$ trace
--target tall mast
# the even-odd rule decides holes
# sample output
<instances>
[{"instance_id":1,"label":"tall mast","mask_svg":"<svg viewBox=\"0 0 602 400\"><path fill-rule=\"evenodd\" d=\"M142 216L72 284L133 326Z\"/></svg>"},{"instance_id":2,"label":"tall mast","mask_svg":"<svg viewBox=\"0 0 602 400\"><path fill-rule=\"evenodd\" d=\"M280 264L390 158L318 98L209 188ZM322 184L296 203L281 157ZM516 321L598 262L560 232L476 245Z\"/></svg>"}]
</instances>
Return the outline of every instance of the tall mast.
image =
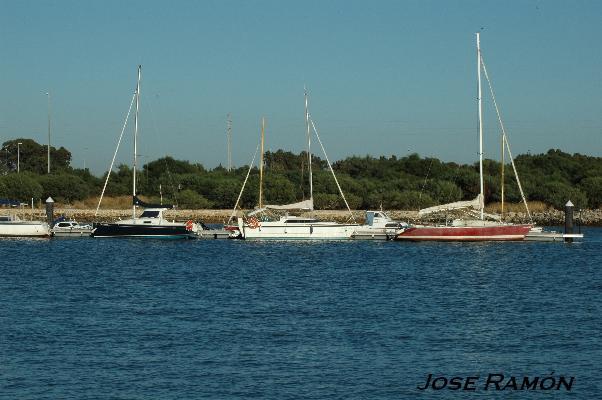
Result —
<instances>
[{"instance_id":1,"label":"tall mast","mask_svg":"<svg viewBox=\"0 0 602 400\"><path fill-rule=\"evenodd\" d=\"M307 132L307 137L308 161L309 182L310 188L310 199L312 202L312 209L313 207L313 186L312 163L311 144L310 125L309 121L308 102L308 97L307 90L308 89L304 88L305 96L305 113Z\"/></svg>"},{"instance_id":2,"label":"tall mast","mask_svg":"<svg viewBox=\"0 0 602 400\"><path fill-rule=\"evenodd\" d=\"M141 64L138 67L137 81L136 92L136 108L135 113L134 136L134 146L133 169L133 199L136 195L136 180L137 158L137 140L138 128L139 106L140 85L141 75ZM133 218L136 219L136 205L133 205Z\"/></svg>"},{"instance_id":3,"label":"tall mast","mask_svg":"<svg viewBox=\"0 0 602 400\"><path fill-rule=\"evenodd\" d=\"M227 163L227 171L230 172L232 168L231 155L231 129L232 125L231 116L228 112L227 119Z\"/></svg>"},{"instance_id":4,"label":"tall mast","mask_svg":"<svg viewBox=\"0 0 602 400\"><path fill-rule=\"evenodd\" d=\"M51 123L51 107L50 92L47 92L48 114L48 136L47 157L47 173L50 174L50 143Z\"/></svg>"},{"instance_id":5,"label":"tall mast","mask_svg":"<svg viewBox=\"0 0 602 400\"><path fill-rule=\"evenodd\" d=\"M505 135L506 134L502 133L501 150L501 217L503 221L504 213L504 183L505 151Z\"/></svg>"},{"instance_id":6,"label":"tall mast","mask_svg":"<svg viewBox=\"0 0 602 400\"><path fill-rule=\"evenodd\" d=\"M261 209L263 206L263 175L264 153L264 142L265 122L265 118L262 117L261 141L260 163L259 168L260 175L259 196L259 208Z\"/></svg>"},{"instance_id":7,"label":"tall mast","mask_svg":"<svg viewBox=\"0 0 602 400\"><path fill-rule=\"evenodd\" d=\"M483 168L483 134L482 111L482 99L481 76L481 60L480 37L480 33L476 32L477 49L478 83L478 117L479 139L479 163L480 185L481 206L480 215L482 221L484 218L484 191Z\"/></svg>"}]
</instances>

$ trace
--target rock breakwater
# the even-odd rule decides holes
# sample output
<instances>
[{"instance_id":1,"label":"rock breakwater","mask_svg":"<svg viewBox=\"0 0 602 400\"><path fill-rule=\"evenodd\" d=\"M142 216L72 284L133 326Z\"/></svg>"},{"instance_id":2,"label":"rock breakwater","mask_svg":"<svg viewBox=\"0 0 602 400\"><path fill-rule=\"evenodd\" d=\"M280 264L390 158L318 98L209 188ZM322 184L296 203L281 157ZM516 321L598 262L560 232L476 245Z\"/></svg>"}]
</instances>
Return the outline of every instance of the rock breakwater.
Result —
<instances>
[{"instance_id":1,"label":"rock breakwater","mask_svg":"<svg viewBox=\"0 0 602 400\"><path fill-rule=\"evenodd\" d=\"M55 217L62 215L81 222L105 221L109 222L131 218L132 209L107 209L99 210L98 215L95 215L95 209L56 208ZM203 221L205 223L225 223L233 212L230 210L217 210L213 209L193 210L169 210L165 212L166 219ZM544 211L532 213L533 222L539 225L564 225L564 211L551 209ZM575 220L585 226L602 226L602 209L575 211ZM318 210L312 214L317 218L323 220L333 220L339 222L347 222L351 220L350 212L343 210ZM418 213L414 211L393 210L387 212L391 217L398 220L412 222L419 222ZM44 211L39 209L24 209L12 211L24 219L45 219ZM505 221L517 223L529 223L529 218L525 212L510 212L505 215ZM357 210L352 213L358 223L364 223L364 211ZM240 210L236 215L243 215Z\"/></svg>"}]
</instances>

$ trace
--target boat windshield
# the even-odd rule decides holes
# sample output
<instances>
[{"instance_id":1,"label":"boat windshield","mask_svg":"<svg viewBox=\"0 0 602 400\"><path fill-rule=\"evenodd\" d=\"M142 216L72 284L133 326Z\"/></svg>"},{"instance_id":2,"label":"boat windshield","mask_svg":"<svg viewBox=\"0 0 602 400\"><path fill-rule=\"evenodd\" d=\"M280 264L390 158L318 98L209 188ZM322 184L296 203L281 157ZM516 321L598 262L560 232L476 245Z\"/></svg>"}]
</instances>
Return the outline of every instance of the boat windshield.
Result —
<instances>
[{"instance_id":1,"label":"boat windshield","mask_svg":"<svg viewBox=\"0 0 602 400\"><path fill-rule=\"evenodd\" d=\"M140 218L159 218L159 211L150 211L146 210L141 214Z\"/></svg>"}]
</instances>

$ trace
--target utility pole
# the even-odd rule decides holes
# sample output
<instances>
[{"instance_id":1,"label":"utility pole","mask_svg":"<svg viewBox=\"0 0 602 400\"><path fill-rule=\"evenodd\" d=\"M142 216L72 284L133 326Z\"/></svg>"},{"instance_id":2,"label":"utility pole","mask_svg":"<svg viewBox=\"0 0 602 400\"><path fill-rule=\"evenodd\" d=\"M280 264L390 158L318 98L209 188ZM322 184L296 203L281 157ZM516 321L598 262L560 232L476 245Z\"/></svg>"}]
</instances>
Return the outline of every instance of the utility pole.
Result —
<instances>
[{"instance_id":1,"label":"utility pole","mask_svg":"<svg viewBox=\"0 0 602 400\"><path fill-rule=\"evenodd\" d=\"M18 149L17 156L17 173L21 172L20 171L20 146L22 143L23 142L18 142L17 145Z\"/></svg>"}]
</instances>

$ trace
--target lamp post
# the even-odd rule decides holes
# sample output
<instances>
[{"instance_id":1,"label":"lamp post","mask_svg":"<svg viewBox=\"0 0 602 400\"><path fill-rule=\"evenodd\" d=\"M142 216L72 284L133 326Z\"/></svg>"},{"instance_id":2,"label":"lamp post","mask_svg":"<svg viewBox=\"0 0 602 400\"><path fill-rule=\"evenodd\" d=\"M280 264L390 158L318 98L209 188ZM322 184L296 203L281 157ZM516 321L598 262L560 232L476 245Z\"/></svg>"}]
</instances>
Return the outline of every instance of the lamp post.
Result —
<instances>
[{"instance_id":1,"label":"lamp post","mask_svg":"<svg viewBox=\"0 0 602 400\"><path fill-rule=\"evenodd\" d=\"M18 149L17 156L18 156L17 163L17 171L19 174L20 170L20 146L22 143L23 142L18 142L17 145Z\"/></svg>"}]
</instances>

